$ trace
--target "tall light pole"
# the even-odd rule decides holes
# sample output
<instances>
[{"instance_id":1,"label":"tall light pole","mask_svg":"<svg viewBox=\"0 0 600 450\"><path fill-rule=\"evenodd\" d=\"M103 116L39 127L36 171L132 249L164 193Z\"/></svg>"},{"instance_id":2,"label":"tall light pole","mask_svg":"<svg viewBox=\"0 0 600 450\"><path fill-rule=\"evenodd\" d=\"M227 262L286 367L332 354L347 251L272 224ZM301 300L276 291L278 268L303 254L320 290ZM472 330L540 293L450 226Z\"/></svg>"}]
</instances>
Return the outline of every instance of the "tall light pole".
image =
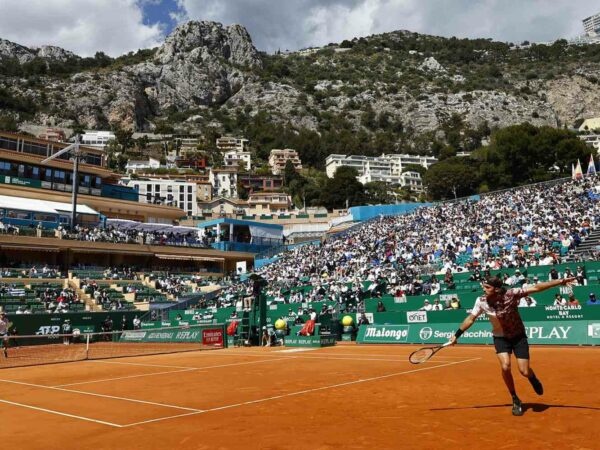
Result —
<instances>
[{"instance_id":1,"label":"tall light pole","mask_svg":"<svg viewBox=\"0 0 600 450\"><path fill-rule=\"evenodd\" d=\"M51 156L43 160L40 164L46 164L62 155L70 152L72 153L73 167L72 199L71 231L75 229L77 218L76 212L78 188L78 177L79 161L82 154L80 150L80 136L77 135L74 143L57 152Z\"/></svg>"}]
</instances>

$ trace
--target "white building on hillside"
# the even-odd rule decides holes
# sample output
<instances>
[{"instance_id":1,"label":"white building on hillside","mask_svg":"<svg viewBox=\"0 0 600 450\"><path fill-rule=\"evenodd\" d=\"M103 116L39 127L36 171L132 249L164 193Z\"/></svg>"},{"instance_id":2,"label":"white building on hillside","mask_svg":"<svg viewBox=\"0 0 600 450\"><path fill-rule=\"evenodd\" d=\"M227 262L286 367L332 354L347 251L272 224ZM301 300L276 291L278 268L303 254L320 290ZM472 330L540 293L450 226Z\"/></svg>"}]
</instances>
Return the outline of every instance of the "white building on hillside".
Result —
<instances>
[{"instance_id":1,"label":"white building on hillside","mask_svg":"<svg viewBox=\"0 0 600 450\"><path fill-rule=\"evenodd\" d=\"M600 13L598 13L586 18L582 21L584 26L585 34L589 36L596 36L600 35Z\"/></svg>"},{"instance_id":2,"label":"white building on hillside","mask_svg":"<svg viewBox=\"0 0 600 450\"><path fill-rule=\"evenodd\" d=\"M237 187L237 168L222 168L218 169L212 168L209 173L209 181L211 184L213 189L212 198L220 197L229 198L238 198Z\"/></svg>"},{"instance_id":3,"label":"white building on hillside","mask_svg":"<svg viewBox=\"0 0 600 450\"><path fill-rule=\"evenodd\" d=\"M371 157L359 155L351 155L331 154L326 159L326 172L328 177L332 178L338 167L345 166L352 167L356 169L360 175L364 175L366 171L373 173L378 173L387 174L399 177L403 170L409 165L419 165L428 168L438 160L434 157L428 156L401 154L383 154L379 157Z\"/></svg>"},{"instance_id":4,"label":"white building on hillside","mask_svg":"<svg viewBox=\"0 0 600 450\"><path fill-rule=\"evenodd\" d=\"M368 168L371 172L384 172L390 170L390 165L388 161L383 161L376 157L371 157L359 155L353 155L331 154L326 159L326 173L329 178L333 178L335 173L338 168L343 166L355 168L361 176L365 171Z\"/></svg>"},{"instance_id":5,"label":"white building on hillside","mask_svg":"<svg viewBox=\"0 0 600 450\"><path fill-rule=\"evenodd\" d=\"M221 151L239 151L241 152L246 151L246 147L247 147L249 143L249 139L230 137L221 137L216 139L216 143L217 149Z\"/></svg>"},{"instance_id":6,"label":"white building on hillside","mask_svg":"<svg viewBox=\"0 0 600 450\"><path fill-rule=\"evenodd\" d=\"M104 149L107 145L109 141L116 139L115 134L110 131L86 131L81 137L81 145L94 148Z\"/></svg>"},{"instance_id":7,"label":"white building on hillside","mask_svg":"<svg viewBox=\"0 0 600 450\"><path fill-rule=\"evenodd\" d=\"M136 173L143 170L148 169L156 169L160 168L160 161L154 158L150 158L147 160L129 160L125 167L128 174L129 173Z\"/></svg>"},{"instance_id":8,"label":"white building on hillside","mask_svg":"<svg viewBox=\"0 0 600 450\"><path fill-rule=\"evenodd\" d=\"M191 216L198 215L197 196L197 184L194 182L188 182L180 180L165 179L143 178L138 179L122 178L121 182L126 186L132 187L138 190L140 203L159 204L178 207L184 211L186 215Z\"/></svg>"},{"instance_id":9,"label":"white building on hillside","mask_svg":"<svg viewBox=\"0 0 600 450\"><path fill-rule=\"evenodd\" d=\"M383 155L379 157L370 157L358 155L345 156L347 155L331 154L326 159L326 172L328 177L332 178L338 168L343 166L356 168L358 174L357 179L363 184L375 181L380 181L410 189L415 192L423 192L423 185L421 177L418 172L405 170L408 165L419 165L428 168L438 160L435 157L403 154L393 154Z\"/></svg>"},{"instance_id":10,"label":"white building on hillside","mask_svg":"<svg viewBox=\"0 0 600 450\"><path fill-rule=\"evenodd\" d=\"M251 168L251 153L247 151L241 151L231 150L224 153L224 167L240 167L244 168L249 171Z\"/></svg>"}]
</instances>

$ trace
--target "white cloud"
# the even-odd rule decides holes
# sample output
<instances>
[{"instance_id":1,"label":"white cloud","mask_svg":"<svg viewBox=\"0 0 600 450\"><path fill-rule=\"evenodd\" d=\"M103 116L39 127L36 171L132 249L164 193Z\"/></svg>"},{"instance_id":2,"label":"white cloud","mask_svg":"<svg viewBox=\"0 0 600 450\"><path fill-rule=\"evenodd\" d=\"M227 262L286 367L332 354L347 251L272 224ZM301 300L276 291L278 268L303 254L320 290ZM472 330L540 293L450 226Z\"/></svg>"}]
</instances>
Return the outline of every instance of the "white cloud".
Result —
<instances>
[{"instance_id":1,"label":"white cloud","mask_svg":"<svg viewBox=\"0 0 600 450\"><path fill-rule=\"evenodd\" d=\"M144 25L140 3L132 0L0 0L0 37L30 47L38 47L42 45L55 45L71 51L81 56L92 56L98 51L102 51L112 56L117 56L128 52L160 45L163 39L163 31L159 25Z\"/></svg>"},{"instance_id":2,"label":"white cloud","mask_svg":"<svg viewBox=\"0 0 600 450\"><path fill-rule=\"evenodd\" d=\"M261 50L274 51L280 48L296 49L313 45L321 45L367 35L403 29L433 35L481 38L491 37L496 40L518 42L525 40L536 41L550 41L564 37L573 37L582 32L581 19L600 11L600 7L596 1L582 0L575 2L571 0L177 0L186 19L205 20L214 20L225 24L240 23L248 29L256 46Z\"/></svg>"}]
</instances>

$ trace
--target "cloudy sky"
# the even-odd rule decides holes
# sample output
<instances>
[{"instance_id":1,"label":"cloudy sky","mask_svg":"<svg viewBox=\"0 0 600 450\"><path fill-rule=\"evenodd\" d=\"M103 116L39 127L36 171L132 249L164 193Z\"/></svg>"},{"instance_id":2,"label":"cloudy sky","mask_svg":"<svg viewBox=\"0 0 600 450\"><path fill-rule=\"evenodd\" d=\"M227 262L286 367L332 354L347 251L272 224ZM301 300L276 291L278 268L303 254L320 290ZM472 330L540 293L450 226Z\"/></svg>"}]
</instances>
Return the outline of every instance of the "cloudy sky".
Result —
<instances>
[{"instance_id":1,"label":"cloudy sky","mask_svg":"<svg viewBox=\"0 0 600 450\"><path fill-rule=\"evenodd\" d=\"M442 36L481 37L509 42L534 41L551 41L564 37L574 37L582 32L581 20L600 11L600 2L590 0L122 0L0 0L0 37L24 45L33 47L46 44L59 46L83 56L89 56L100 50L114 57L136 49L158 46L179 22L190 20L214 20L226 25L238 23L248 28L256 48L270 52L287 49L294 50L310 46L318 46L351 38L401 29Z\"/></svg>"}]
</instances>

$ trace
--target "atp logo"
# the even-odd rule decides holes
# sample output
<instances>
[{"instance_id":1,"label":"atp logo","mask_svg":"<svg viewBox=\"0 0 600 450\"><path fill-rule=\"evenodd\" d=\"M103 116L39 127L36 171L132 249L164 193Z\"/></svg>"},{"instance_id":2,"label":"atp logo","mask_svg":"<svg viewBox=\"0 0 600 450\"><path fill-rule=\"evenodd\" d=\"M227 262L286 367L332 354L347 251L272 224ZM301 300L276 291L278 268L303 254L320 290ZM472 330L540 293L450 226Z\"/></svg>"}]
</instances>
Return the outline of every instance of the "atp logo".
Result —
<instances>
[{"instance_id":1,"label":"atp logo","mask_svg":"<svg viewBox=\"0 0 600 450\"><path fill-rule=\"evenodd\" d=\"M424 341L429 340L433 335L433 331L431 327L425 327L420 330L419 335L420 339Z\"/></svg>"}]
</instances>

